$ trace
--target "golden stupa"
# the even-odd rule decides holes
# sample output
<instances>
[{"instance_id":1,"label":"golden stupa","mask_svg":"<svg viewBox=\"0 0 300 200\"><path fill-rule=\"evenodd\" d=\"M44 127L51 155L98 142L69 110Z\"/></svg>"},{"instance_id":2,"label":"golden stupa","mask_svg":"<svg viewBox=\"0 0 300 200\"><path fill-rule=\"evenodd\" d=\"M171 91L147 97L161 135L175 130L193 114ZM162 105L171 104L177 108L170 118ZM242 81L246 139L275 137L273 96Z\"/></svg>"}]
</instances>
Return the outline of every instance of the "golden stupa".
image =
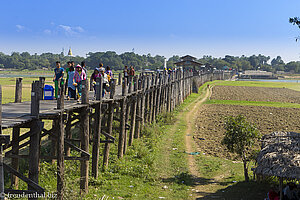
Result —
<instances>
[{"instance_id":1,"label":"golden stupa","mask_svg":"<svg viewBox=\"0 0 300 200\"><path fill-rule=\"evenodd\" d=\"M70 46L68 53L68 56L73 56L72 51Z\"/></svg>"}]
</instances>

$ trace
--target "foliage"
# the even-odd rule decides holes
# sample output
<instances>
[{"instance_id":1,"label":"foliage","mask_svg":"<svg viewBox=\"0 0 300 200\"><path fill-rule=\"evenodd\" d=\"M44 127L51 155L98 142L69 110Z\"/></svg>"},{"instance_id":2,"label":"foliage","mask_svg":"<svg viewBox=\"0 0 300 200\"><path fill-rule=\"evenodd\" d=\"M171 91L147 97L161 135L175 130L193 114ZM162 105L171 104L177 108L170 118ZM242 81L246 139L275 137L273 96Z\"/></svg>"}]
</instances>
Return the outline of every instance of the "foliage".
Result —
<instances>
[{"instance_id":1,"label":"foliage","mask_svg":"<svg viewBox=\"0 0 300 200\"><path fill-rule=\"evenodd\" d=\"M86 58L78 56L74 57L64 56L64 54L43 53L39 55L37 54L32 55L27 52L14 52L10 55L6 55L0 51L0 68L11 68L20 70L29 69L29 70L40 69L48 70L55 67L55 62L59 60L64 67L67 62L73 60L76 64L80 64L83 61L85 61L88 69L93 69L99 66L99 63L103 63L105 67L109 66L114 70L122 70L125 65L129 66L133 65L136 70L145 69L163 69L165 57L158 55L153 56L150 54L144 55L140 55L133 52L127 52L119 54L113 51L109 51L105 52L88 52ZM290 62L286 64L283 61L280 56L278 56L271 60L270 56L266 56L260 54L247 57L243 55L240 57L227 55L223 58L215 58L206 54L201 58L197 60L205 65L211 65L221 70L224 66L242 71L243 70L263 70L275 72L279 70L289 72L289 71L300 72L300 62ZM167 60L167 67L170 68L174 67L174 64L181 59L178 55L174 55Z\"/></svg>"},{"instance_id":2,"label":"foliage","mask_svg":"<svg viewBox=\"0 0 300 200\"><path fill-rule=\"evenodd\" d=\"M224 127L226 131L223 139L222 142L230 152L238 154L241 158L244 164L244 168L245 180L248 181L249 179L248 174L248 170L246 165L249 160L249 157L252 155L253 147L255 143L261 136L259 132L255 126L250 124L251 123L247 122L245 117L241 115L239 115L235 117L231 116L226 117Z\"/></svg>"}]
</instances>

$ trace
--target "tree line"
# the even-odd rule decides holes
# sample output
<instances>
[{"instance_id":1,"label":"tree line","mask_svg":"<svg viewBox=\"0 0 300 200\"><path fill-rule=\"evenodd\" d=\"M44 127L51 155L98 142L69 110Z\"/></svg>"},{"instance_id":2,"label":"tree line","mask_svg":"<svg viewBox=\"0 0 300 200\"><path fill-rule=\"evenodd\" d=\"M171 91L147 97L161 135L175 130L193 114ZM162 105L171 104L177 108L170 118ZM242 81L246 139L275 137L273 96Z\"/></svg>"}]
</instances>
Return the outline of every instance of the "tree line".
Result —
<instances>
[{"instance_id":1,"label":"tree line","mask_svg":"<svg viewBox=\"0 0 300 200\"><path fill-rule=\"evenodd\" d=\"M165 57L158 55L153 56L150 54L144 55L140 55L133 52L127 52L119 54L113 51L108 51L106 52L92 52L88 53L86 58L79 56L74 57L66 56L63 53L59 54L48 53L36 54L31 54L27 52L13 52L10 56L0 52L0 68L11 68L21 70L26 69L30 70L41 69L50 69L55 67L55 62L60 61L63 67L69 61L73 61L76 63L80 63L84 60L89 70L99 66L100 61L105 66L110 66L112 69L117 70L123 69L125 65L129 66L133 65L136 70L145 69L163 69ZM279 55L271 60L270 56L265 56L260 54L258 55L253 55L248 57L243 55L241 56L233 56L227 55L223 58L215 58L211 56L204 56L196 60L204 65L210 65L218 69L232 68L240 71L247 70L262 70L275 72L276 71L282 71L300 73L300 61L294 61L285 63ZM180 58L177 54L167 60L167 67L170 68L174 67L174 63L180 60Z\"/></svg>"}]
</instances>

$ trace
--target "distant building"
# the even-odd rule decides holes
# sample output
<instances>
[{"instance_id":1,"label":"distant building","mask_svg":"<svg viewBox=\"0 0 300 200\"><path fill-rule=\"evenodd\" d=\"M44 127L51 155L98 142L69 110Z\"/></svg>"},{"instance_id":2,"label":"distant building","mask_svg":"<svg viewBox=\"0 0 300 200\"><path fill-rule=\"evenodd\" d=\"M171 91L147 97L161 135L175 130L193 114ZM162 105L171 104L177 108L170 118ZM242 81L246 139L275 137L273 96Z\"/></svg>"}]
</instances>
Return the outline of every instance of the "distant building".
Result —
<instances>
[{"instance_id":1,"label":"distant building","mask_svg":"<svg viewBox=\"0 0 300 200\"><path fill-rule=\"evenodd\" d=\"M271 72L255 70L245 70L244 73L240 74L239 77L239 78L244 79L277 79L277 77L273 75L273 73Z\"/></svg>"},{"instance_id":2,"label":"distant building","mask_svg":"<svg viewBox=\"0 0 300 200\"><path fill-rule=\"evenodd\" d=\"M196 73L197 69L196 70L197 66L199 69L205 64L199 63L201 62L196 61L196 58L192 56L188 55L187 55L182 57L181 56L180 61L179 61L173 64L177 67L182 67L184 69L193 69Z\"/></svg>"}]
</instances>

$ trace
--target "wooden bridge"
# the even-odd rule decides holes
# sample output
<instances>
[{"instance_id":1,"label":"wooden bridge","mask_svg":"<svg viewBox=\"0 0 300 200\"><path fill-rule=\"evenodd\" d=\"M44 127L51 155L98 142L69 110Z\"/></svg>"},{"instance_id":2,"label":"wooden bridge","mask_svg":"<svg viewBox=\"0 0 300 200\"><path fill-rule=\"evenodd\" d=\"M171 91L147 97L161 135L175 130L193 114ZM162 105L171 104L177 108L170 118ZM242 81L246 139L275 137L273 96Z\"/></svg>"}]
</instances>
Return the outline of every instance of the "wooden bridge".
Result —
<instances>
[{"instance_id":1,"label":"wooden bridge","mask_svg":"<svg viewBox=\"0 0 300 200\"><path fill-rule=\"evenodd\" d=\"M158 114L171 111L193 92L197 92L200 85L208 81L229 79L233 74L222 71L214 73L197 73L189 71L177 71L169 74L163 73L135 76L128 80L119 76L119 83L112 79L109 93L102 99L102 79L97 77L96 86L96 91L89 91L89 85L88 80L83 81L82 99L80 103L74 100L65 100L63 87L59 88L59 95L57 100L42 100L44 77L32 83L31 102L21 102L22 79L17 77L15 103L2 104L2 120L0 108L0 121L3 129L12 128L12 138L0 134L0 151L5 153L4 159L11 161L3 163L4 170L11 173L11 184L14 188L18 188L18 178L28 183L28 190L4 189L5 193L25 193L30 194L35 193L39 194L45 191L38 183L39 169L39 163L41 159L50 160L57 160L57 199L63 199L64 183L64 160L79 160L81 164L80 192L83 194L88 192L89 160L92 159L92 176L97 178L100 166L100 144L104 143L103 150L103 155L101 167L104 171L108 165L110 145L118 139L118 156L120 160L126 152L127 146L132 145L134 139L139 138L145 123L152 123ZM46 135L51 142L53 147L50 155L40 155L41 141ZM28 159L29 176L27 178L19 172L19 159ZM4 188L3 172L1 164L3 157L1 152L0 159L0 193ZM120 121L119 136L113 135L113 120ZM70 130L75 126L80 129L80 137L75 139ZM45 120L52 120L52 128L47 130L44 126ZM20 150L26 147L30 150L28 155L20 154ZM71 156L71 151L76 151L80 153L79 157ZM25 128L31 129L25 133L21 130ZM90 155L90 144L92 148L92 155Z\"/></svg>"}]
</instances>

